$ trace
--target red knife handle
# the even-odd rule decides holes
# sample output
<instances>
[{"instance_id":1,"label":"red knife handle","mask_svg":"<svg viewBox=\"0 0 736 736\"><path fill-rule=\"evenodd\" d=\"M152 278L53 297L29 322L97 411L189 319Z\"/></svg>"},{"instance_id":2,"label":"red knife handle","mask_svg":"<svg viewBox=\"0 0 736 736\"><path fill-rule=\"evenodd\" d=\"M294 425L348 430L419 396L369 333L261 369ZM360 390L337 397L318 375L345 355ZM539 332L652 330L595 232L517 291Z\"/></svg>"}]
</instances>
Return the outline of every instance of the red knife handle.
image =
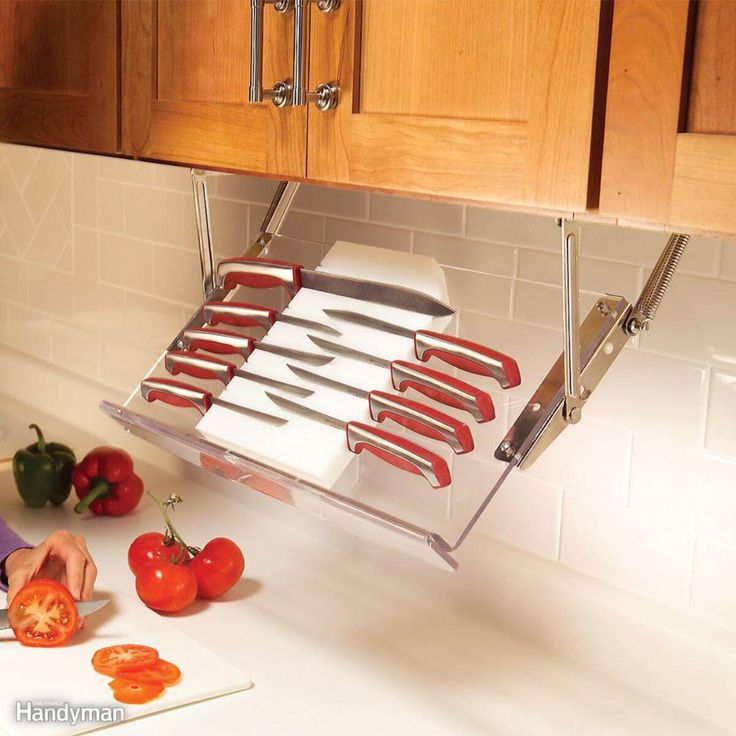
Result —
<instances>
[{"instance_id":1,"label":"red knife handle","mask_svg":"<svg viewBox=\"0 0 736 736\"><path fill-rule=\"evenodd\" d=\"M241 257L222 260L219 264L217 272L219 282L222 288L229 291L239 286L258 289L282 287L292 296L301 288L300 272L302 267L298 264L277 260Z\"/></svg>"},{"instance_id":2,"label":"red knife handle","mask_svg":"<svg viewBox=\"0 0 736 736\"><path fill-rule=\"evenodd\" d=\"M190 328L183 332L181 338L182 347L187 350L200 350L220 354L241 355L246 360L253 351L255 341L251 338L231 331L208 328Z\"/></svg>"},{"instance_id":3,"label":"red knife handle","mask_svg":"<svg viewBox=\"0 0 736 736\"><path fill-rule=\"evenodd\" d=\"M449 415L418 402L390 393L379 391L372 391L369 395L369 407L372 420L379 422L389 419L412 431L424 436L444 442L457 454L464 454L474 449L474 443L471 431L465 423Z\"/></svg>"},{"instance_id":4,"label":"red knife handle","mask_svg":"<svg viewBox=\"0 0 736 736\"><path fill-rule=\"evenodd\" d=\"M172 350L167 353L164 359L164 365L169 374L176 375L182 373L195 378L217 380L227 385L235 375L236 367L233 363L190 350Z\"/></svg>"},{"instance_id":5,"label":"red knife handle","mask_svg":"<svg viewBox=\"0 0 736 736\"><path fill-rule=\"evenodd\" d=\"M423 476L433 488L443 488L451 483L450 471L446 461L440 456L430 450L397 435L364 423L351 421L346 426L348 450L359 455L364 449L392 466L410 473Z\"/></svg>"},{"instance_id":6,"label":"red knife handle","mask_svg":"<svg viewBox=\"0 0 736 736\"><path fill-rule=\"evenodd\" d=\"M212 394L206 390L168 378L146 378L141 383L141 394L145 400L150 402L161 401L173 406L195 408L203 415L208 411L212 404Z\"/></svg>"},{"instance_id":7,"label":"red knife handle","mask_svg":"<svg viewBox=\"0 0 736 736\"><path fill-rule=\"evenodd\" d=\"M391 365L391 375L393 387L402 393L410 387L426 396L445 405L469 412L478 423L492 421L495 417L495 408L491 396L486 392L447 374L409 361L394 361Z\"/></svg>"},{"instance_id":8,"label":"red knife handle","mask_svg":"<svg viewBox=\"0 0 736 736\"><path fill-rule=\"evenodd\" d=\"M247 303L237 302L214 301L203 304L202 313L203 322L214 327L220 323L234 326L247 327L259 327L267 330L275 323L277 314L275 310Z\"/></svg>"},{"instance_id":9,"label":"red knife handle","mask_svg":"<svg viewBox=\"0 0 736 736\"><path fill-rule=\"evenodd\" d=\"M415 335L415 352L418 359L425 362L433 356L466 372L493 377L504 388L511 388L519 385L521 381L519 366L513 358L490 348L474 342L442 333L420 330Z\"/></svg>"}]
</instances>

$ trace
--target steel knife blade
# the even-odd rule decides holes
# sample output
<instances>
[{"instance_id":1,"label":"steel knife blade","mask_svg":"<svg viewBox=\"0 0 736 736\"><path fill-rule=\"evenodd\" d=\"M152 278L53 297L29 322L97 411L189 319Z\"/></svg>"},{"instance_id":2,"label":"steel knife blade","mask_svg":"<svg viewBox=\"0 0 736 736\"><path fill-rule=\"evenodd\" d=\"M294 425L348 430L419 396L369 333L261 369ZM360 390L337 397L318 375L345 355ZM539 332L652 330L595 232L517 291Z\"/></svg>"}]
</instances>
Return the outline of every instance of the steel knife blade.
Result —
<instances>
[{"instance_id":1,"label":"steel knife blade","mask_svg":"<svg viewBox=\"0 0 736 736\"><path fill-rule=\"evenodd\" d=\"M88 601L74 602L79 616L85 617L99 610L109 603L109 599L96 599L98 600ZM10 628L10 625L8 621L8 609L0 609L0 630Z\"/></svg>"}]
</instances>

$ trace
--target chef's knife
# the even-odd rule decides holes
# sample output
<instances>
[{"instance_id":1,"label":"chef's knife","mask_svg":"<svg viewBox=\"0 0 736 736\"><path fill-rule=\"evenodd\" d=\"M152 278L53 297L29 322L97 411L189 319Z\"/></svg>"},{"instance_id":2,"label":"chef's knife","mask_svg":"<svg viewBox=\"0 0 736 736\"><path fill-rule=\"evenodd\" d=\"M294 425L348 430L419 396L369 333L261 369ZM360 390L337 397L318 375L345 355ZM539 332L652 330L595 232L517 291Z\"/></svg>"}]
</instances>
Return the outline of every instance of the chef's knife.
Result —
<instances>
[{"instance_id":1,"label":"chef's knife","mask_svg":"<svg viewBox=\"0 0 736 736\"><path fill-rule=\"evenodd\" d=\"M465 423L451 416L418 402L390 393L376 390L370 391L334 380L288 363L287 367L297 376L308 381L338 390L357 397L367 399L371 418L379 423L386 419L390 419L410 430L424 436L444 442L449 445L456 454L464 454L474 449L472 433Z\"/></svg>"},{"instance_id":2,"label":"chef's knife","mask_svg":"<svg viewBox=\"0 0 736 736\"><path fill-rule=\"evenodd\" d=\"M365 423L353 421L345 421L320 412L281 396L266 392L270 399L280 408L346 432L347 446L350 452L358 454L366 450L388 464L410 473L423 476L433 488L443 488L451 483L450 472L446 460L430 450L399 436Z\"/></svg>"},{"instance_id":3,"label":"chef's knife","mask_svg":"<svg viewBox=\"0 0 736 736\"><path fill-rule=\"evenodd\" d=\"M293 263L275 260L242 257L222 260L218 266L218 281L224 290L229 291L239 286L251 288L266 288L283 287L291 297L302 287L371 302L382 304L437 317L453 315L454 311L451 307L421 292L399 286L353 278L321 271L312 271Z\"/></svg>"},{"instance_id":4,"label":"chef's knife","mask_svg":"<svg viewBox=\"0 0 736 736\"><path fill-rule=\"evenodd\" d=\"M164 360L164 365L167 371L173 375L181 373L200 379L218 380L227 385L234 377L238 377L273 388L294 393L302 397L308 397L315 392L305 388L237 368L235 364L231 362L189 350L173 350L166 353Z\"/></svg>"},{"instance_id":5,"label":"chef's knife","mask_svg":"<svg viewBox=\"0 0 736 736\"><path fill-rule=\"evenodd\" d=\"M412 362L399 360L392 361L373 355L318 337L309 335L310 340L327 351L389 369L393 386L397 391L404 392L409 388L413 388L424 395L446 405L467 411L480 423L495 419L495 408L491 396L486 392L448 374Z\"/></svg>"},{"instance_id":6,"label":"chef's knife","mask_svg":"<svg viewBox=\"0 0 736 736\"><path fill-rule=\"evenodd\" d=\"M171 379L154 377L142 380L140 388L141 394L146 401L153 402L158 400L170 405L188 408L191 407L195 408L204 416L213 405L221 407L275 426L281 426L287 423L286 419L214 397L212 393L198 387Z\"/></svg>"},{"instance_id":7,"label":"chef's knife","mask_svg":"<svg viewBox=\"0 0 736 736\"><path fill-rule=\"evenodd\" d=\"M238 354L247 359L254 350L260 350L288 358L304 362L316 366L321 366L333 361L330 357L306 351L299 350L278 345L256 341L249 337L231 331L208 328L191 328L184 331L181 336L181 343L183 348L189 350L203 350L220 354Z\"/></svg>"},{"instance_id":8,"label":"chef's knife","mask_svg":"<svg viewBox=\"0 0 736 736\"><path fill-rule=\"evenodd\" d=\"M80 617L85 617L103 608L109 601L109 599L98 599L91 601L85 601L75 602L76 609ZM11 628L8 619L8 609L0 609L0 630Z\"/></svg>"},{"instance_id":9,"label":"chef's knife","mask_svg":"<svg viewBox=\"0 0 736 736\"><path fill-rule=\"evenodd\" d=\"M204 304L202 310L202 318L205 323L214 327L221 324L244 327L259 327L267 331L277 321L310 330L330 334L336 337L340 337L342 333L334 328L316 321L277 312L276 310L252 304L240 302L212 301Z\"/></svg>"},{"instance_id":10,"label":"chef's knife","mask_svg":"<svg viewBox=\"0 0 736 736\"><path fill-rule=\"evenodd\" d=\"M433 356L449 364L471 373L494 377L503 388L511 388L519 385L521 381L519 368L517 362L509 356L483 345L453 336L428 330L413 330L349 310L324 309L325 314L333 318L408 338L413 339L416 358L425 363Z\"/></svg>"}]
</instances>

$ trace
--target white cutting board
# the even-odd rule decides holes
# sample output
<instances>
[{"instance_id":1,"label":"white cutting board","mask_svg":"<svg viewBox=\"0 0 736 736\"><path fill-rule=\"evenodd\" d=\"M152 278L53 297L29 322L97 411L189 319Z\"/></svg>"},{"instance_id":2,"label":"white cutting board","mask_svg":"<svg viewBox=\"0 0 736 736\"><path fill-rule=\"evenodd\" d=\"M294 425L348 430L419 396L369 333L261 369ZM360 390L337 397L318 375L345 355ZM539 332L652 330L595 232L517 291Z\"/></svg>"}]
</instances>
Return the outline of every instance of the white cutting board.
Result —
<instances>
[{"instance_id":1,"label":"white cutting board","mask_svg":"<svg viewBox=\"0 0 736 736\"><path fill-rule=\"evenodd\" d=\"M33 734L52 736L84 733L108 724L40 724L15 721L16 700L43 703L67 703L71 706L123 706L127 720L223 695L252 688L252 682L246 674L180 630L172 620L157 614L124 593L107 589L102 585L97 585L95 597L111 597L110 603L105 608L89 617L86 628L80 632L64 647L44 649L24 647L16 641L11 630L0 631L0 733L10 736ZM90 663L94 652L101 647L123 643L134 643L152 646L158 650L160 657L176 664L182 670L182 678L179 684L167 688L160 698L143 705L125 705L115 701L107 684L110 679L94 671Z\"/></svg>"},{"instance_id":2,"label":"white cutting board","mask_svg":"<svg viewBox=\"0 0 736 736\"><path fill-rule=\"evenodd\" d=\"M274 427L214 405L197 425L197 430L215 441L298 475L302 478L332 487L356 456L347 451L345 433L280 409L266 396L266 389L250 381L235 377L220 395L221 399L287 418L288 425ZM323 351L308 339L308 330L278 321L262 339L266 342L332 356L332 363L317 368L258 350L249 357L246 367L250 371L315 390L308 399L279 393L322 412L344 420L370 421L367 400L300 380L285 365L290 362L336 380L370 390L391 390L389 373L386 369ZM413 342L409 339L330 318L322 312L324 308L344 309L366 314L405 327L443 331L450 320L449 316L439 318L351 298L302 288L284 309L284 313L329 324L343 333L341 338L320 333L316 335L392 360L414 358ZM423 292L443 301L448 301L444 274L433 258L352 243L338 242L333 246L318 269L355 277L396 284Z\"/></svg>"}]
</instances>

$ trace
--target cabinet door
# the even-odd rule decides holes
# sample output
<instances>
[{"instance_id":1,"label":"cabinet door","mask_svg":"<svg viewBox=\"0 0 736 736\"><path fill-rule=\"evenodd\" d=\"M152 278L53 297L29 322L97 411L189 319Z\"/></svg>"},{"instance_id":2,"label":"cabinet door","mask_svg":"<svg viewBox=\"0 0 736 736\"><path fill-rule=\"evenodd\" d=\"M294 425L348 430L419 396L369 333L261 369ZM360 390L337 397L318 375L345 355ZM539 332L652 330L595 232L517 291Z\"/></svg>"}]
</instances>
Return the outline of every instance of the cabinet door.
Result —
<instances>
[{"instance_id":1,"label":"cabinet door","mask_svg":"<svg viewBox=\"0 0 736 736\"><path fill-rule=\"evenodd\" d=\"M270 101L248 104L250 57L250 4L248 0L127 0L122 3L123 93L123 147L126 154L150 159L281 176L304 176L306 147L306 110L302 108L276 108ZM278 14L270 4L264 9L263 82L270 88L276 81L290 79L292 66L293 12Z\"/></svg>"},{"instance_id":2,"label":"cabinet door","mask_svg":"<svg viewBox=\"0 0 736 736\"><path fill-rule=\"evenodd\" d=\"M336 13L311 13L310 87L326 82L336 83L341 93L338 108L325 112L309 109L308 174L311 179L360 186L528 206L583 210L587 205L599 26L602 5L596 0L344 0Z\"/></svg>"},{"instance_id":3,"label":"cabinet door","mask_svg":"<svg viewBox=\"0 0 736 736\"><path fill-rule=\"evenodd\" d=\"M0 45L0 139L11 142L103 152L114 152L118 149L117 130L117 3L113 0L1 0L0 5L0 27L2 34Z\"/></svg>"},{"instance_id":4,"label":"cabinet door","mask_svg":"<svg viewBox=\"0 0 736 736\"><path fill-rule=\"evenodd\" d=\"M736 4L731 0L615 0L600 206L602 213L634 221L650 221L680 227L736 233L736 17Z\"/></svg>"}]
</instances>

